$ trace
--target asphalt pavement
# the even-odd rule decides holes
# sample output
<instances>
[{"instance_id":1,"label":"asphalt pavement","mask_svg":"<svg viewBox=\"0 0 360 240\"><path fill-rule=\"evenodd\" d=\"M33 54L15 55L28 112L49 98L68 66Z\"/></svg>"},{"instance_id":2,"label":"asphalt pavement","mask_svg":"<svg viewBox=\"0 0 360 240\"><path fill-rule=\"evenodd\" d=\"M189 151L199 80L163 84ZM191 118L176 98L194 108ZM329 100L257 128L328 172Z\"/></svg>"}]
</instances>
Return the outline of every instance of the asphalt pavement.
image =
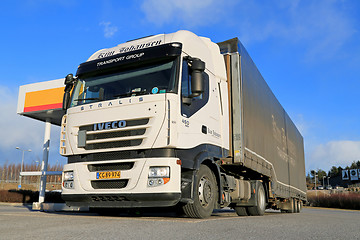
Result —
<instances>
[{"instance_id":1,"label":"asphalt pavement","mask_svg":"<svg viewBox=\"0 0 360 240\"><path fill-rule=\"evenodd\" d=\"M234 211L230 209L215 211L209 219L194 219L183 217L178 217L172 212L148 212L141 215L137 213L130 214L122 214L118 216L100 216L94 213L84 212L46 212L32 211L30 207L18 206L0 205L0 239L157 239L207 239L313 239L360 239L360 211L316 208L304 208L301 213L281 213L277 211L267 211L264 216L248 217L238 217Z\"/></svg>"}]
</instances>

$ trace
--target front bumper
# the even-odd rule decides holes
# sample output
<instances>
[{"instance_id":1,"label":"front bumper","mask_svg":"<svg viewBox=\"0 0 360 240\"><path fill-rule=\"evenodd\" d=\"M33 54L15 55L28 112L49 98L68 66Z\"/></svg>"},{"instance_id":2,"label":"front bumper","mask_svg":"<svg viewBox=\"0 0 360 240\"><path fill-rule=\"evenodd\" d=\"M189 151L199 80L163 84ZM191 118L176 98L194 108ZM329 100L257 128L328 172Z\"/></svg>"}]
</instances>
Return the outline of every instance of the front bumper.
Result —
<instances>
[{"instance_id":1,"label":"front bumper","mask_svg":"<svg viewBox=\"0 0 360 240\"><path fill-rule=\"evenodd\" d=\"M136 194L70 194L62 195L62 197L66 202L67 205L72 206L86 206L92 208L125 208L148 207L163 207L172 206L176 205L179 201L181 197L181 193L153 193L141 194Z\"/></svg>"},{"instance_id":2,"label":"front bumper","mask_svg":"<svg viewBox=\"0 0 360 240\"><path fill-rule=\"evenodd\" d=\"M68 164L64 166L64 172L68 171L72 171L74 176L72 189L63 187L62 192L62 197L69 206L77 206L100 207L108 208L109 207L123 208L140 207L159 207L176 205L180 201L181 195L181 167L178 163L178 158L165 158L146 158L106 161L97 161ZM170 176L169 181L165 184L157 186L148 186L149 177L148 176L150 167L158 167L161 166L170 167ZM121 175L120 179L101 180L97 179L97 173L106 170L93 170L100 168L117 166L115 170L120 170ZM131 166L124 169L116 169L126 165ZM124 181L124 185L117 185Z\"/></svg>"}]
</instances>

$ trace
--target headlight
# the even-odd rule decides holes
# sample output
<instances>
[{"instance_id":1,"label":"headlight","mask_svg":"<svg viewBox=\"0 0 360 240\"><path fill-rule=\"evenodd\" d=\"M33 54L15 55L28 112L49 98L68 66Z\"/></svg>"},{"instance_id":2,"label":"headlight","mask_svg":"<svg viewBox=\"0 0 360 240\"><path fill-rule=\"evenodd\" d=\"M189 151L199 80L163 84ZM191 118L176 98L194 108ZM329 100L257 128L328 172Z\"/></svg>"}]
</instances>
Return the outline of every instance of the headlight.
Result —
<instances>
[{"instance_id":1,"label":"headlight","mask_svg":"<svg viewBox=\"0 0 360 240\"><path fill-rule=\"evenodd\" d=\"M148 177L148 187L154 187L163 185L169 182L170 180L170 167L150 167Z\"/></svg>"},{"instance_id":2,"label":"headlight","mask_svg":"<svg viewBox=\"0 0 360 240\"><path fill-rule=\"evenodd\" d=\"M170 176L170 167L150 167L148 177L151 178L169 178Z\"/></svg>"},{"instance_id":3,"label":"headlight","mask_svg":"<svg viewBox=\"0 0 360 240\"><path fill-rule=\"evenodd\" d=\"M64 177L63 176L63 181L73 181L74 179L74 175L73 171L68 171L63 173L65 174L63 175Z\"/></svg>"},{"instance_id":4,"label":"headlight","mask_svg":"<svg viewBox=\"0 0 360 240\"><path fill-rule=\"evenodd\" d=\"M67 189L74 189L74 172L72 171L67 171L63 173L63 187Z\"/></svg>"}]
</instances>

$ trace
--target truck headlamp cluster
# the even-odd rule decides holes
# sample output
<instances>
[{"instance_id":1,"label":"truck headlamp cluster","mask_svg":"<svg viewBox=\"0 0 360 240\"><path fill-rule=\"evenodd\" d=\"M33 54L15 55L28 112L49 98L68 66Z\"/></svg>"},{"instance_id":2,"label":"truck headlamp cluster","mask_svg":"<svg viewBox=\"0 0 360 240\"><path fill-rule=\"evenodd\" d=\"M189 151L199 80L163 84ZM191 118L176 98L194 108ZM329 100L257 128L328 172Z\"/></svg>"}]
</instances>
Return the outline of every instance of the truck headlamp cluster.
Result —
<instances>
[{"instance_id":1,"label":"truck headlamp cluster","mask_svg":"<svg viewBox=\"0 0 360 240\"><path fill-rule=\"evenodd\" d=\"M63 173L63 187L69 189L73 189L74 187L74 172L72 171L67 171Z\"/></svg>"},{"instance_id":2,"label":"truck headlamp cluster","mask_svg":"<svg viewBox=\"0 0 360 240\"><path fill-rule=\"evenodd\" d=\"M153 187L163 185L170 181L170 167L150 167L148 177L148 187Z\"/></svg>"}]
</instances>

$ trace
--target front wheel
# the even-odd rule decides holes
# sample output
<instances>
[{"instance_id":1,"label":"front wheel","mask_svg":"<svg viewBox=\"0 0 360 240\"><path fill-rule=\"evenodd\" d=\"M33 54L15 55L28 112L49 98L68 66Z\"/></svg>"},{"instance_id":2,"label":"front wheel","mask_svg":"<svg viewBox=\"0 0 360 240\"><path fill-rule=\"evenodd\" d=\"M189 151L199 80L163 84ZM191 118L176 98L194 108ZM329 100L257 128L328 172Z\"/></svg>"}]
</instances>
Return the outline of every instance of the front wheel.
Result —
<instances>
[{"instance_id":1,"label":"front wheel","mask_svg":"<svg viewBox=\"0 0 360 240\"><path fill-rule=\"evenodd\" d=\"M199 170L197 174L195 186L196 188L196 193L194 197L194 202L186 204L183 208L186 215L193 218L206 218L210 217L214 209L218 196L218 189L216 179L213 173L210 168L205 165L201 165Z\"/></svg>"},{"instance_id":2,"label":"front wheel","mask_svg":"<svg viewBox=\"0 0 360 240\"><path fill-rule=\"evenodd\" d=\"M265 191L263 186L260 182L258 185L256 190L257 206L252 207L248 207L247 209L250 216L260 216L264 215L266 207L266 200Z\"/></svg>"}]
</instances>

